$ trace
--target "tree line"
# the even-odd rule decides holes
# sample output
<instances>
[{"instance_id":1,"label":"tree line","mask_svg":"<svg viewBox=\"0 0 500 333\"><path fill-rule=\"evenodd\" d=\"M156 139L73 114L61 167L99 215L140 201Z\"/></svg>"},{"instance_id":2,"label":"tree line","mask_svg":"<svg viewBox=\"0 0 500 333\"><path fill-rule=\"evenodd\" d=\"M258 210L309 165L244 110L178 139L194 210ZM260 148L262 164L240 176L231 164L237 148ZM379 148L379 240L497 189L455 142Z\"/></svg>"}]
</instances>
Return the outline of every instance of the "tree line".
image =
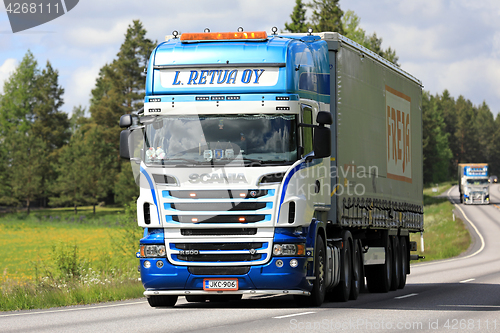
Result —
<instances>
[{"instance_id":1,"label":"tree line","mask_svg":"<svg viewBox=\"0 0 500 333\"><path fill-rule=\"evenodd\" d=\"M129 163L119 159L119 116L141 108L144 100L145 75L144 71L150 54L157 42L146 38L146 31L140 21L136 20L127 28L124 40L114 60L101 68L91 95L88 118L86 110L80 106L74 107L71 117L62 111L64 88L59 85L59 73L49 62L42 69L29 49L15 70L4 83L4 92L0 96L0 205L11 207L26 207L28 214L33 206L72 206L76 212L80 205L95 205L102 203L124 205L134 200L138 194ZM500 151L500 117L494 118L486 103L476 107L461 95L455 100L446 89L442 95L433 96L424 91L422 104L423 118L424 182L429 183L447 180L455 177L457 164L463 162L486 162L491 164L490 170L500 172L500 157L494 153ZM342 12L337 0L314 0L307 4L297 0L289 23L285 23L285 30L292 32L306 32L309 26L315 31L336 31L356 41L397 65L398 58L394 49L382 49L382 40L375 33L369 34L359 27L360 20L353 11ZM306 18L306 8L312 9L311 19Z\"/></svg>"},{"instance_id":2,"label":"tree line","mask_svg":"<svg viewBox=\"0 0 500 333\"><path fill-rule=\"evenodd\" d=\"M85 116L86 110L80 106L74 108L71 117L62 110L64 89L58 83L59 74L48 61L44 68L40 68L33 54L28 50L20 63L4 84L4 92L0 96L0 205L12 207L25 206L29 214L31 206L73 206L76 214L78 206L91 205L95 206L102 202L123 205L137 197L138 193L129 163L122 162L119 157L119 119L121 115L138 109L142 106L144 97L145 75L143 71L156 42L146 38L146 31L139 20L135 20L127 29L124 41L115 59L101 68L91 95L89 110L90 116Z\"/></svg>"}]
</instances>

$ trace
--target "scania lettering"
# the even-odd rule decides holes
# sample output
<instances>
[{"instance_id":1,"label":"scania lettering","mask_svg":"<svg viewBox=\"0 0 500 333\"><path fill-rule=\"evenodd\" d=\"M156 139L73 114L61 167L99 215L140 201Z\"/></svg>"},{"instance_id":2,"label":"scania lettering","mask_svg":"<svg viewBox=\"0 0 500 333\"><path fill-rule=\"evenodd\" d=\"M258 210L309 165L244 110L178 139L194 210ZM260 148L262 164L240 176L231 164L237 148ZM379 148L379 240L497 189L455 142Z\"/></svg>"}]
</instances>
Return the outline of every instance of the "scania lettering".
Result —
<instances>
[{"instance_id":1,"label":"scania lettering","mask_svg":"<svg viewBox=\"0 0 500 333\"><path fill-rule=\"evenodd\" d=\"M243 173L235 174L209 174L206 173L202 174L193 174L189 175L189 182L192 183L244 183L248 183Z\"/></svg>"},{"instance_id":2,"label":"scania lettering","mask_svg":"<svg viewBox=\"0 0 500 333\"><path fill-rule=\"evenodd\" d=\"M180 295L190 302L240 299L244 295L275 294L293 296L298 306L319 306L326 300L355 300L366 282L370 292L388 292L405 286L416 246L409 238L409 234L423 231L421 82L403 70L340 34L331 32L279 35L275 32L192 33L170 36L152 52L147 69L144 109L121 117L120 155L130 161L141 193L137 201L138 223L145 231L137 254L145 296L151 306L174 306Z\"/></svg>"}]
</instances>

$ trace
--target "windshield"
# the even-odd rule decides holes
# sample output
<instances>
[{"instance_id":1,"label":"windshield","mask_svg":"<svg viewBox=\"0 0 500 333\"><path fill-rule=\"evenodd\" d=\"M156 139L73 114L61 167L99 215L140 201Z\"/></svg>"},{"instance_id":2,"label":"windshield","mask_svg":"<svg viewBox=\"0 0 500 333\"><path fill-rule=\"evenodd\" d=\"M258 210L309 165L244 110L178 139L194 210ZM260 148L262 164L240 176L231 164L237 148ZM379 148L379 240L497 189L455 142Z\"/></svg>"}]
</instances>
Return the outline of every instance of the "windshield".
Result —
<instances>
[{"instance_id":1,"label":"windshield","mask_svg":"<svg viewBox=\"0 0 500 333\"><path fill-rule=\"evenodd\" d=\"M207 165L216 164L225 164L235 161L243 162L247 165L275 164L292 163L297 160L296 119L296 115L275 114L269 115L204 115L182 116L160 116L145 122L145 163L150 164L170 165L179 164Z\"/></svg>"},{"instance_id":2,"label":"windshield","mask_svg":"<svg viewBox=\"0 0 500 333\"><path fill-rule=\"evenodd\" d=\"M470 185L483 185L488 184L488 179L467 179L467 184Z\"/></svg>"}]
</instances>

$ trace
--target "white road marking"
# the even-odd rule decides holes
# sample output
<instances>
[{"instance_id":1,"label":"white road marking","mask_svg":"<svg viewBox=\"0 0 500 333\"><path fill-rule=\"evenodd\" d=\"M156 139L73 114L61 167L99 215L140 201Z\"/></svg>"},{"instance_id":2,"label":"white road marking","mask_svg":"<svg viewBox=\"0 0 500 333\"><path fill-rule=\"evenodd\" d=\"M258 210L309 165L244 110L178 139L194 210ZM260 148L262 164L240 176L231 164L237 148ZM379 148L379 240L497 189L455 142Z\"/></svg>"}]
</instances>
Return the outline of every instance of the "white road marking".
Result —
<instances>
[{"instance_id":1,"label":"white road marking","mask_svg":"<svg viewBox=\"0 0 500 333\"><path fill-rule=\"evenodd\" d=\"M146 303L146 301L137 301L139 302L134 302L119 304L106 305L98 306L85 307L73 308L68 308L56 310L38 311L34 312L16 313L1 315L0 316L1 317L21 316L39 314L53 313L62 312L76 311L81 310L85 310L101 308L106 308L137 304Z\"/></svg>"},{"instance_id":2,"label":"white road marking","mask_svg":"<svg viewBox=\"0 0 500 333\"><path fill-rule=\"evenodd\" d=\"M468 279L460 281L458 282L460 283L465 283L470 282L475 280L475 278L470 278L472 279Z\"/></svg>"},{"instance_id":3,"label":"white road marking","mask_svg":"<svg viewBox=\"0 0 500 333\"><path fill-rule=\"evenodd\" d=\"M472 227L475 231L479 237L481 242L481 247L475 252L467 256L463 257L450 259L446 260L442 260L431 262L419 264L416 264L415 267L428 266L428 265L439 264L441 263L454 261L466 259L470 258L482 252L485 246L485 242L483 237L482 235L474 224L467 216L460 206L452 202L453 205L460 210L462 214L467 221ZM447 195L451 202L451 199L449 195L450 191L457 185L451 187L447 193Z\"/></svg>"},{"instance_id":4,"label":"white road marking","mask_svg":"<svg viewBox=\"0 0 500 333\"><path fill-rule=\"evenodd\" d=\"M302 312L304 313L299 313L286 315L273 317L275 319L279 319L291 317L304 315L316 313L317 312Z\"/></svg>"},{"instance_id":5,"label":"white road marking","mask_svg":"<svg viewBox=\"0 0 500 333\"><path fill-rule=\"evenodd\" d=\"M480 308L500 308L500 305L439 305L437 306L446 307L463 307Z\"/></svg>"},{"instance_id":6,"label":"white road marking","mask_svg":"<svg viewBox=\"0 0 500 333\"><path fill-rule=\"evenodd\" d=\"M409 294L401 296L395 297L395 299L402 299L414 296L416 296L419 294L415 293L411 293L413 294Z\"/></svg>"}]
</instances>

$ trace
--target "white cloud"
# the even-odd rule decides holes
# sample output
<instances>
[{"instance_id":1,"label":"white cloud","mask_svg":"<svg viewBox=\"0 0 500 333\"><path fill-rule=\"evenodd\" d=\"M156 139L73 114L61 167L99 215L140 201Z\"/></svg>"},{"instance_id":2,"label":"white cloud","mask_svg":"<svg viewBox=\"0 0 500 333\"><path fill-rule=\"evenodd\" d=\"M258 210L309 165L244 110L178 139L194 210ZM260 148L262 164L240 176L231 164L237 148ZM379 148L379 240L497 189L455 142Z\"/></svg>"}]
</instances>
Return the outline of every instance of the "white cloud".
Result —
<instances>
[{"instance_id":1,"label":"white cloud","mask_svg":"<svg viewBox=\"0 0 500 333\"><path fill-rule=\"evenodd\" d=\"M0 92L3 92L3 89L4 83L10 76L14 71L16 68L17 64L17 60L12 58L8 58L4 62L0 67Z\"/></svg>"},{"instance_id":2,"label":"white cloud","mask_svg":"<svg viewBox=\"0 0 500 333\"><path fill-rule=\"evenodd\" d=\"M73 108L80 105L86 108L87 113L88 111L88 105L91 95L91 91L95 86L96 81L99 71L102 66L96 65L90 67L79 67L70 75L68 80L65 83L65 93L64 97L65 101L65 110L71 115Z\"/></svg>"},{"instance_id":3,"label":"white cloud","mask_svg":"<svg viewBox=\"0 0 500 333\"><path fill-rule=\"evenodd\" d=\"M123 41L127 28L131 21L120 20L112 25L111 29L107 29L106 27L88 26L82 26L75 29L71 29L64 33L66 40L71 41L75 46L77 45L81 48L91 47L96 48L104 45L115 44L119 41Z\"/></svg>"}]
</instances>

